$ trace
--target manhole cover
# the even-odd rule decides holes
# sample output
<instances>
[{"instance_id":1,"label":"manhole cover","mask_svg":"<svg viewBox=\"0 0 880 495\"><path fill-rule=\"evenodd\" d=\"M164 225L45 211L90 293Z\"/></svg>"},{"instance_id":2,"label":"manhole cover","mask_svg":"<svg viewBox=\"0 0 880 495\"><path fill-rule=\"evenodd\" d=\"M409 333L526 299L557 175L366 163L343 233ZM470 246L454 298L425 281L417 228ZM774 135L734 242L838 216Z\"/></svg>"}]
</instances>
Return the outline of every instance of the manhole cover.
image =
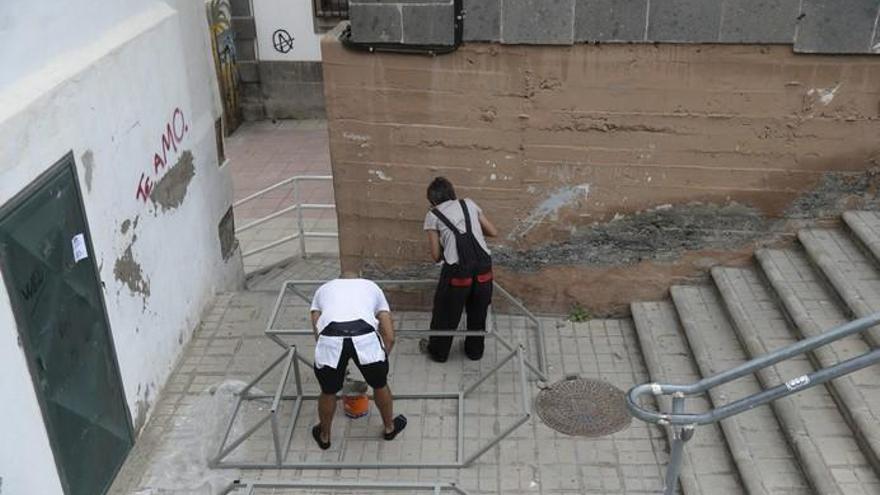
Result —
<instances>
[{"instance_id":1,"label":"manhole cover","mask_svg":"<svg viewBox=\"0 0 880 495\"><path fill-rule=\"evenodd\" d=\"M569 377L555 383L538 394L536 401L536 410L539 416L547 426L557 431L568 435L590 437L596 437L608 435L626 428L632 420L626 405L625 392L604 381L577 377Z\"/></svg>"}]
</instances>

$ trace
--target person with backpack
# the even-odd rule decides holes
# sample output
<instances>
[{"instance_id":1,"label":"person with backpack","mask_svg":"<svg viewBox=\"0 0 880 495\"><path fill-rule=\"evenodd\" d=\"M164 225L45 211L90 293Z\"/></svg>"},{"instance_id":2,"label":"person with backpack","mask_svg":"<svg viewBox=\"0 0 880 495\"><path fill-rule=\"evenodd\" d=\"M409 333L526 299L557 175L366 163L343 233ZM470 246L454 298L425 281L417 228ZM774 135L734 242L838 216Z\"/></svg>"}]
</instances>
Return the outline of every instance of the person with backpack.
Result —
<instances>
[{"instance_id":1,"label":"person with backpack","mask_svg":"<svg viewBox=\"0 0 880 495\"><path fill-rule=\"evenodd\" d=\"M457 330L463 309L467 311L467 330L485 330L488 308L491 302L493 285L492 260L485 238L497 236L497 231L478 205L471 199L457 199L452 183L444 177L436 177L427 188L427 198L432 207L424 220L424 229L427 233L431 257L435 262L443 261L440 277L434 298L430 330ZM453 340L451 336L433 336L420 343L420 348L435 361L444 363L448 358ZM468 336L465 340L464 349L466 356L473 360L481 360L484 350L484 337Z\"/></svg>"}]
</instances>

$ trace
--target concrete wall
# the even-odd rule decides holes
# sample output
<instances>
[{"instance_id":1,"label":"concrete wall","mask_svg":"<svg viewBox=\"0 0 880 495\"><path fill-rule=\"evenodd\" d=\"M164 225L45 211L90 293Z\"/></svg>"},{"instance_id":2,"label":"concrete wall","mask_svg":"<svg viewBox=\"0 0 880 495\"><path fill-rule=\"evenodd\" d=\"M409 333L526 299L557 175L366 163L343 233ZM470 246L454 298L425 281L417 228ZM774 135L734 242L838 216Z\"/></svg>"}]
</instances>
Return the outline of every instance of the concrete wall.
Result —
<instances>
[{"instance_id":1,"label":"concrete wall","mask_svg":"<svg viewBox=\"0 0 880 495\"><path fill-rule=\"evenodd\" d=\"M872 57L795 55L788 46L702 45L580 45L553 47L466 44L453 54L437 57L355 53L344 49L330 35L323 41L324 73L343 265L363 263L379 272L423 275L428 254L421 226L427 207L424 188L434 175L446 175L457 185L460 195L476 199L504 233L494 246L501 280L540 309L566 310L574 301L600 312L619 311L631 300L662 296L669 283L696 276L713 263L743 261L756 244L782 239L791 225L784 219L834 216L848 199L850 207L873 195L877 177L864 172L880 165L880 59Z\"/></svg>"},{"instance_id":2,"label":"concrete wall","mask_svg":"<svg viewBox=\"0 0 880 495\"><path fill-rule=\"evenodd\" d=\"M511 44L570 44L578 42L773 43L795 44L795 51L809 53L880 53L880 34L877 29L880 5L876 0L463 0L465 41L498 41ZM352 35L356 41L452 45L453 0L351 0Z\"/></svg>"},{"instance_id":3,"label":"concrete wall","mask_svg":"<svg viewBox=\"0 0 880 495\"><path fill-rule=\"evenodd\" d=\"M9 0L0 3L0 57L4 62L0 100L0 205L6 202L69 151L73 150L96 253L90 253L98 263L128 406L138 429L145 423L157 395L215 292L236 287L241 279L241 262L237 253L225 261L221 254L219 224L232 203L230 174L218 162L214 126L220 107L203 3L183 0L99 2L80 0L65 2L64 9L50 8L43 3ZM4 284L0 284L0 393L6 400L0 431L0 471L3 493L59 493L57 476L21 349L16 345L18 335ZM66 40L62 43L46 43L47 34ZM173 145L163 146L168 130L171 125Z\"/></svg>"}]
</instances>

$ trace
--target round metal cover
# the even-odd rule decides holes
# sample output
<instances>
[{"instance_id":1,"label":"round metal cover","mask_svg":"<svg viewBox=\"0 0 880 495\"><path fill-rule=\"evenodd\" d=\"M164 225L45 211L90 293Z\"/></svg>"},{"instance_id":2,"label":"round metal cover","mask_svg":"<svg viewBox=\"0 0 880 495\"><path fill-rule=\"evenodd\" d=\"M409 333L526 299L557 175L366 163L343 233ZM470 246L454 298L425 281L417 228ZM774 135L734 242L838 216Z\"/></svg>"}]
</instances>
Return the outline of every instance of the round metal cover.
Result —
<instances>
[{"instance_id":1,"label":"round metal cover","mask_svg":"<svg viewBox=\"0 0 880 495\"><path fill-rule=\"evenodd\" d=\"M632 419L626 405L625 393L607 382L599 380L576 377L569 377L555 383L538 394L535 406L537 414L547 426L561 433L574 436L595 437L609 435L628 427Z\"/></svg>"}]
</instances>

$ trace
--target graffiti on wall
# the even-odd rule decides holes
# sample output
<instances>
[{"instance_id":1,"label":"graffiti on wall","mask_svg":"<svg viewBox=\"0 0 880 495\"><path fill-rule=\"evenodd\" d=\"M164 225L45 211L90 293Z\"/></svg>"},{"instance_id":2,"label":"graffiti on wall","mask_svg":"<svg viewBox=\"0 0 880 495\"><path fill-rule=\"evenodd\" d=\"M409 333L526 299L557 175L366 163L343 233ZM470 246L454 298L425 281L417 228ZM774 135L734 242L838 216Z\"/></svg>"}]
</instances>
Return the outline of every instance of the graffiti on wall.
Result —
<instances>
[{"instance_id":1,"label":"graffiti on wall","mask_svg":"<svg viewBox=\"0 0 880 495\"><path fill-rule=\"evenodd\" d=\"M272 36L273 48L280 53L288 53L294 48L294 38L286 29L277 29Z\"/></svg>"},{"instance_id":2,"label":"graffiti on wall","mask_svg":"<svg viewBox=\"0 0 880 495\"><path fill-rule=\"evenodd\" d=\"M180 108L175 108L170 119L166 124L161 135L159 149L153 155L148 171L141 174L136 193L136 199L146 202L150 197L159 175L169 166L169 152L172 160L178 153L178 148L189 130L184 113Z\"/></svg>"},{"instance_id":3,"label":"graffiti on wall","mask_svg":"<svg viewBox=\"0 0 880 495\"><path fill-rule=\"evenodd\" d=\"M231 24L231 10L229 0L210 0L207 5L209 26L212 35L211 39L215 66L223 107L224 120L227 134L236 128L240 122L239 82L236 59L235 39Z\"/></svg>"}]
</instances>

